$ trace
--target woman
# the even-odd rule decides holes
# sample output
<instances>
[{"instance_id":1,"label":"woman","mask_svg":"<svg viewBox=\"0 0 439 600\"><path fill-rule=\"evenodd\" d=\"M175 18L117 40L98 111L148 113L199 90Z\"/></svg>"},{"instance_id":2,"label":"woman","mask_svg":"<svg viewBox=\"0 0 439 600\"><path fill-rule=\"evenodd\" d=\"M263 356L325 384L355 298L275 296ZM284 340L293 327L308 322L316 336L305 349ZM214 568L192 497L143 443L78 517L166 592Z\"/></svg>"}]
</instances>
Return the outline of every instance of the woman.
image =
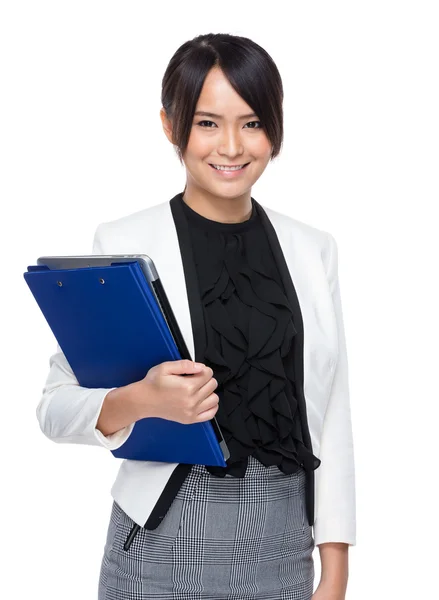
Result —
<instances>
[{"instance_id":1,"label":"woman","mask_svg":"<svg viewBox=\"0 0 439 600\"><path fill-rule=\"evenodd\" d=\"M251 195L251 187L280 151L283 135L281 77L267 51L245 37L208 33L183 44L172 57L163 79L161 119L165 133L186 169L186 188L172 199L98 227L92 252L100 254L145 253L153 258L188 347L197 364L186 360L163 363L149 370L144 379L122 388L92 390L80 387L59 346L51 361L51 369L37 413L45 435L56 441L101 445L111 450L126 442L137 419L154 416L191 424L216 417L231 454L226 467L124 460L112 489L113 504L99 580L99 598L171 598L343 600L347 583L348 547L355 544L355 501L353 452L346 351L337 272L337 248L333 235L262 206ZM314 574L313 549L319 546L322 568L321 582L313 595Z\"/></svg>"}]
</instances>

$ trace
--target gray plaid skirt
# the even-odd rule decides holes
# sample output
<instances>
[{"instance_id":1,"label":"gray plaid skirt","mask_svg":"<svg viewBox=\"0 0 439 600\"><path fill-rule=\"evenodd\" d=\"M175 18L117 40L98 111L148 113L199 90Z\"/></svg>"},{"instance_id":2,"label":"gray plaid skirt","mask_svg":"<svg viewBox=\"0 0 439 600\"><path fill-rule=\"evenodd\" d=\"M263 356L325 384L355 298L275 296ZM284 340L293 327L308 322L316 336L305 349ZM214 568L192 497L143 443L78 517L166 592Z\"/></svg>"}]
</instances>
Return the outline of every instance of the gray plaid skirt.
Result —
<instances>
[{"instance_id":1,"label":"gray plaid skirt","mask_svg":"<svg viewBox=\"0 0 439 600\"><path fill-rule=\"evenodd\" d=\"M155 530L140 529L128 550L122 548L134 523L114 500L100 572L98 596L99 600L147 600L152 599L177 600L310 600L313 592L314 572L313 556L314 540L311 527L307 522L305 504L305 473L302 469L291 475L285 475L275 466L266 467L250 456L244 479L227 475L223 479L210 474L203 465L193 465L164 518Z\"/></svg>"}]
</instances>

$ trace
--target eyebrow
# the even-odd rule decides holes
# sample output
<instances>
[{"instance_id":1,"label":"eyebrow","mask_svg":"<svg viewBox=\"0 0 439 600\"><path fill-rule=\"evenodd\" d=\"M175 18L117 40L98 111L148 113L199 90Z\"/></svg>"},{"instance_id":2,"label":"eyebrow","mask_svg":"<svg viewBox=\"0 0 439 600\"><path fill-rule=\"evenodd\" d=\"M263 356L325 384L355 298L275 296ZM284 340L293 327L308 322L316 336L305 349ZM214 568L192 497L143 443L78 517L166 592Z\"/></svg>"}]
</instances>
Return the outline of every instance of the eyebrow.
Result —
<instances>
[{"instance_id":1,"label":"eyebrow","mask_svg":"<svg viewBox=\"0 0 439 600\"><path fill-rule=\"evenodd\" d=\"M198 116L202 116L211 117L219 119L223 119L223 116L214 113L203 111L196 111L194 114ZM254 113L250 113L248 114L239 116L238 119L244 119L248 118L257 117L258 116Z\"/></svg>"}]
</instances>

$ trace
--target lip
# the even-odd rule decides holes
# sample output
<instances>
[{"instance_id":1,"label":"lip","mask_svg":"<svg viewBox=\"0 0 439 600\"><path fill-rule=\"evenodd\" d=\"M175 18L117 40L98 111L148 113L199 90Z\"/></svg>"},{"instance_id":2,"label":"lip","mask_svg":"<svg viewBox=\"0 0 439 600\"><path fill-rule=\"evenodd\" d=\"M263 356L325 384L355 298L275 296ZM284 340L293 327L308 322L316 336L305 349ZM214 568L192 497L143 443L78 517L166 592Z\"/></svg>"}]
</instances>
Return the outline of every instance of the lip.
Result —
<instances>
[{"instance_id":1,"label":"lip","mask_svg":"<svg viewBox=\"0 0 439 600\"><path fill-rule=\"evenodd\" d=\"M209 165L216 174L221 177L226 178L233 178L238 177L243 174L250 163L246 163L246 166L241 169L232 171L227 171L215 169L209 162Z\"/></svg>"}]
</instances>

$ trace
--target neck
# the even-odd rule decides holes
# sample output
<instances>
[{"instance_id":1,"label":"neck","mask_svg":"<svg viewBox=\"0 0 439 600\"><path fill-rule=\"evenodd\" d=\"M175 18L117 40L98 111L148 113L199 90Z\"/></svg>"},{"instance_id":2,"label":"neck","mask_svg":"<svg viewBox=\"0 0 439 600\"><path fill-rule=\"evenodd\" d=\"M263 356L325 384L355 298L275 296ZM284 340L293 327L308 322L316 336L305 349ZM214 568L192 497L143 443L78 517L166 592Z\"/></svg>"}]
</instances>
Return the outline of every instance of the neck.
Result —
<instances>
[{"instance_id":1,"label":"neck","mask_svg":"<svg viewBox=\"0 0 439 600\"><path fill-rule=\"evenodd\" d=\"M242 195L234 197L219 197L210 193L205 190L191 188L187 186L182 197L184 202L195 211L204 217L212 220L224 223L237 223L245 221L250 218L252 211L251 190Z\"/></svg>"}]
</instances>

